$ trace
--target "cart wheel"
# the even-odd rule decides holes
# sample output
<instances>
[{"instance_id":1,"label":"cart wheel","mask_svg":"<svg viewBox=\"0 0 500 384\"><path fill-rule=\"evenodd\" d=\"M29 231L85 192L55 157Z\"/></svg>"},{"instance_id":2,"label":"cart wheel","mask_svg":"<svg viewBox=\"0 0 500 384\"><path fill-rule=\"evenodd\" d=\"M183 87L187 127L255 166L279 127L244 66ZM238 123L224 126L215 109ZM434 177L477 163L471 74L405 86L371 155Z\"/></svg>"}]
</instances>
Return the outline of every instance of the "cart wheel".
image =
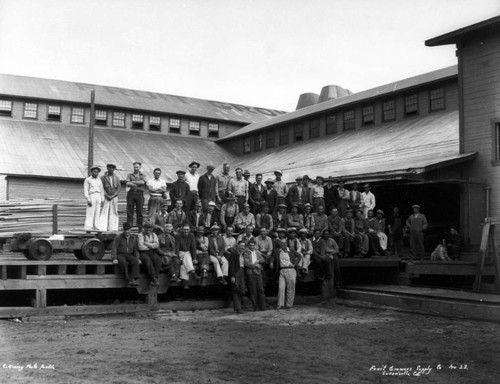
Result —
<instances>
[{"instance_id":1,"label":"cart wheel","mask_svg":"<svg viewBox=\"0 0 500 384\"><path fill-rule=\"evenodd\" d=\"M50 258L52 255L53 247L49 240L43 239L35 239L29 243L28 252L30 259L39 261L51 259Z\"/></svg>"},{"instance_id":2,"label":"cart wheel","mask_svg":"<svg viewBox=\"0 0 500 384\"><path fill-rule=\"evenodd\" d=\"M83 259L88 260L101 260L105 253L105 248L103 244L100 240L93 238L95 239L90 239L86 241L83 245L81 250L82 252Z\"/></svg>"},{"instance_id":3,"label":"cart wheel","mask_svg":"<svg viewBox=\"0 0 500 384\"><path fill-rule=\"evenodd\" d=\"M80 260L81 260L85 259L83 257L83 253L81 249L75 249L73 252L76 258Z\"/></svg>"}]
</instances>

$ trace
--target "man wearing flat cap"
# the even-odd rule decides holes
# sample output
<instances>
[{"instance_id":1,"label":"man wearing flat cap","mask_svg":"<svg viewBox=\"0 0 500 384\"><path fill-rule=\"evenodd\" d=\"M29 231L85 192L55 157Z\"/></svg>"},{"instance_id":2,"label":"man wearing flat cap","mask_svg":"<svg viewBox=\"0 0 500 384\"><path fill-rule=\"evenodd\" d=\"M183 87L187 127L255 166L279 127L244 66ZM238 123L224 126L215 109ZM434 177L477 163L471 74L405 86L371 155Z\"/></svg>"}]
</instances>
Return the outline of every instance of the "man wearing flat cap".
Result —
<instances>
[{"instance_id":1,"label":"man wearing flat cap","mask_svg":"<svg viewBox=\"0 0 500 384\"><path fill-rule=\"evenodd\" d=\"M266 188L263 193L263 197L266 203L266 204L269 208L269 212L272 216L276 212L278 204L278 196L276 190L274 190L273 186L275 181L269 178L265 182Z\"/></svg>"},{"instance_id":2,"label":"man wearing flat cap","mask_svg":"<svg viewBox=\"0 0 500 384\"><path fill-rule=\"evenodd\" d=\"M182 201L182 208L185 213L189 213L187 203L189 198L190 192L190 188L188 184L184 181L184 177L186 172L182 170L178 170L176 173L178 179L172 184L170 192L170 196L171 204L174 209L178 200Z\"/></svg>"},{"instance_id":3,"label":"man wearing flat cap","mask_svg":"<svg viewBox=\"0 0 500 384\"><path fill-rule=\"evenodd\" d=\"M84 227L86 231L97 230L101 230L100 215L101 208L104 203L104 188L101 180L98 176L101 170L98 166L92 166L90 169L91 175L84 180L84 195L87 201L86 216Z\"/></svg>"},{"instance_id":4,"label":"man wearing flat cap","mask_svg":"<svg viewBox=\"0 0 500 384\"><path fill-rule=\"evenodd\" d=\"M199 198L198 195L198 184L200 176L197 171L200 166L199 162L194 161L189 164L189 171L185 175L185 182L189 185L190 191L188 198L186 212L193 210L195 205Z\"/></svg>"},{"instance_id":5,"label":"man wearing flat cap","mask_svg":"<svg viewBox=\"0 0 500 384\"><path fill-rule=\"evenodd\" d=\"M212 174L215 167L212 165L208 165L206 173L200 176L198 183L198 190L199 198L201 202L203 213L207 210L209 200L210 201L216 201L218 192L217 181L214 175Z\"/></svg>"},{"instance_id":6,"label":"man wearing flat cap","mask_svg":"<svg viewBox=\"0 0 500 384\"><path fill-rule=\"evenodd\" d=\"M142 230L143 218L144 194L146 190L146 186L147 178L145 174L140 171L142 164L137 161L133 163L133 173L128 174L126 179L127 195L127 221L132 227L133 223L134 208L135 207L137 224L140 232Z\"/></svg>"},{"instance_id":7,"label":"man wearing flat cap","mask_svg":"<svg viewBox=\"0 0 500 384\"><path fill-rule=\"evenodd\" d=\"M107 171L101 178L104 190L104 204L100 214L101 228L104 231L118 231L119 227L118 206L118 197L121 185L119 177L114 172L117 167L113 164L107 164Z\"/></svg>"},{"instance_id":8,"label":"man wearing flat cap","mask_svg":"<svg viewBox=\"0 0 500 384\"><path fill-rule=\"evenodd\" d=\"M273 187L276 191L278 196L278 204L286 204L286 197L288 192L288 188L286 183L282 180L283 171L279 170L275 170L277 171L274 171L275 178Z\"/></svg>"}]
</instances>

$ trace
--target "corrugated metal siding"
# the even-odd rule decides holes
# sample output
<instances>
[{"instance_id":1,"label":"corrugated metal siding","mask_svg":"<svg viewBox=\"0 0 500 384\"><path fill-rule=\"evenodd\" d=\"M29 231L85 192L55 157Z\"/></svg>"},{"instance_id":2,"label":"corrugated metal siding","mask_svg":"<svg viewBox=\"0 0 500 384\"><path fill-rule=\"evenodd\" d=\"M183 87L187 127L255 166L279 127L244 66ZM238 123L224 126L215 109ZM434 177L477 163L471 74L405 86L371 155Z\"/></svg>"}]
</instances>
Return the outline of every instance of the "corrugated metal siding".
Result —
<instances>
[{"instance_id":1,"label":"corrugated metal siding","mask_svg":"<svg viewBox=\"0 0 500 384\"><path fill-rule=\"evenodd\" d=\"M57 100L63 102L74 102L90 104L90 89L96 89L96 105L111 106L130 109L161 112L172 114L195 116L211 119L232 121L248 123L264 120L280 115L286 112L266 108L246 106L231 103L171 95L106 86L21 76L7 75L0 75L0 94L24 97Z\"/></svg>"}]
</instances>

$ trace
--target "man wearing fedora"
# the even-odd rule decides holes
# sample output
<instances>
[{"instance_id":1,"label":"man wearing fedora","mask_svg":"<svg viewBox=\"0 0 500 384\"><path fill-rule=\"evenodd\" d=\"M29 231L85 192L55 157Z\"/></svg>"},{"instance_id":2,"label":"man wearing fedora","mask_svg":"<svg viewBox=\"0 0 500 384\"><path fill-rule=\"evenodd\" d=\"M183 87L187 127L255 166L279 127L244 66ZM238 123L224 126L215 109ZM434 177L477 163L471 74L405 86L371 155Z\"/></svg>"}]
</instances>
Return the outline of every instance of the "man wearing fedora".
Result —
<instances>
[{"instance_id":1,"label":"man wearing fedora","mask_svg":"<svg viewBox=\"0 0 500 384\"><path fill-rule=\"evenodd\" d=\"M421 207L417 204L412 205L413 213L406 221L406 226L409 232L410 238L409 237L411 259L424 259L424 231L428 228L428 223L426 217L420 211Z\"/></svg>"},{"instance_id":2,"label":"man wearing fedora","mask_svg":"<svg viewBox=\"0 0 500 384\"><path fill-rule=\"evenodd\" d=\"M198 183L198 190L199 198L201 202L204 213L207 209L209 201L216 201L218 192L217 187L217 181L214 175L212 174L215 167L212 165L208 165L206 173L200 176Z\"/></svg>"},{"instance_id":3,"label":"man wearing fedora","mask_svg":"<svg viewBox=\"0 0 500 384\"><path fill-rule=\"evenodd\" d=\"M199 198L198 195L198 184L200 176L197 171L200 166L199 162L193 161L189 165L189 171L185 175L185 182L189 185L190 193L188 197L187 204L186 212L189 212L194 209L194 207Z\"/></svg>"},{"instance_id":4,"label":"man wearing fedora","mask_svg":"<svg viewBox=\"0 0 500 384\"><path fill-rule=\"evenodd\" d=\"M172 185L170 191L170 197L172 208L175 208L176 203L178 200L182 201L182 209L187 213L189 212L188 207L188 202L190 194L190 188L188 184L184 180L186 172L182 170L176 171L177 179Z\"/></svg>"},{"instance_id":5,"label":"man wearing fedora","mask_svg":"<svg viewBox=\"0 0 500 384\"><path fill-rule=\"evenodd\" d=\"M116 167L114 164L107 164L107 171L101 178L104 190L104 204L100 214L101 228L104 231L118 231L119 226L118 207L118 197L121 185L119 177L114 174Z\"/></svg>"},{"instance_id":6,"label":"man wearing fedora","mask_svg":"<svg viewBox=\"0 0 500 384\"><path fill-rule=\"evenodd\" d=\"M146 186L147 178L145 174L140 171L142 163L137 161L133 163L133 173L128 174L126 180L126 186L128 190L127 197L127 222L133 227L133 221L134 209L135 207L137 225L140 231L142 230L143 218L144 194L146 190Z\"/></svg>"},{"instance_id":7,"label":"man wearing fedora","mask_svg":"<svg viewBox=\"0 0 500 384\"><path fill-rule=\"evenodd\" d=\"M91 175L84 180L84 195L87 202L86 213L86 217L84 227L86 231L97 230L101 230L100 215L101 208L104 203L104 198L105 194L103 184L100 177L98 177L101 170L98 166L92 166L90 169Z\"/></svg>"}]
</instances>

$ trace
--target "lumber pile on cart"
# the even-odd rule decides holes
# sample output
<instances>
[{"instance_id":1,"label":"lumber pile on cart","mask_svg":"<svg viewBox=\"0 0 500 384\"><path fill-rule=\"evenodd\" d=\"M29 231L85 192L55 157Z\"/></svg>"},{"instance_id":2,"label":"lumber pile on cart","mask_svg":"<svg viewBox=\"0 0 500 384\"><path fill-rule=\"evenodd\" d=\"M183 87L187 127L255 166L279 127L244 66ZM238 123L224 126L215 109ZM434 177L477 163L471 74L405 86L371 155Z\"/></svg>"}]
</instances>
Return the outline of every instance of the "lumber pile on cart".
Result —
<instances>
[{"instance_id":1,"label":"lumber pile on cart","mask_svg":"<svg viewBox=\"0 0 500 384\"><path fill-rule=\"evenodd\" d=\"M4 238L11 237L14 233L23 232L29 232L36 236L49 236L55 233L83 230L85 218L86 203L84 199L75 200L65 199L28 199L24 200L18 200L0 201L0 237ZM119 202L119 214L120 218L125 218L125 206L124 202Z\"/></svg>"}]
</instances>

